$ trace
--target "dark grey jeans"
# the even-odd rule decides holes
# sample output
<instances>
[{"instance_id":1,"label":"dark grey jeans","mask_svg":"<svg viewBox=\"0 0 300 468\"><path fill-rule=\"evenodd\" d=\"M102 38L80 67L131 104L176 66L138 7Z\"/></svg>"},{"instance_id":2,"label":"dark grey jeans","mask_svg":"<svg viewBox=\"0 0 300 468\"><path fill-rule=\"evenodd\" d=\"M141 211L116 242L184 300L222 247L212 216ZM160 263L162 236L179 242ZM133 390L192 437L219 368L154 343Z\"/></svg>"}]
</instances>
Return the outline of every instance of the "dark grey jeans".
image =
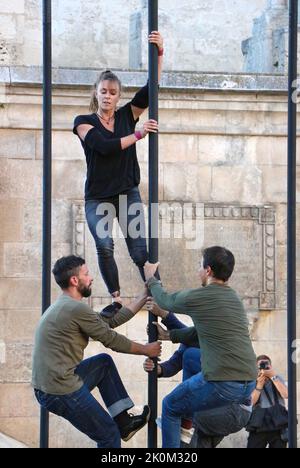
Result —
<instances>
[{"instance_id":1,"label":"dark grey jeans","mask_svg":"<svg viewBox=\"0 0 300 468\"><path fill-rule=\"evenodd\" d=\"M252 413L239 404L233 403L234 404L197 413L194 418L195 430L194 435L191 441L190 445L184 445L184 447L193 448L216 448L221 442L223 438L231 434L236 433L243 429L248 423Z\"/></svg>"}]
</instances>

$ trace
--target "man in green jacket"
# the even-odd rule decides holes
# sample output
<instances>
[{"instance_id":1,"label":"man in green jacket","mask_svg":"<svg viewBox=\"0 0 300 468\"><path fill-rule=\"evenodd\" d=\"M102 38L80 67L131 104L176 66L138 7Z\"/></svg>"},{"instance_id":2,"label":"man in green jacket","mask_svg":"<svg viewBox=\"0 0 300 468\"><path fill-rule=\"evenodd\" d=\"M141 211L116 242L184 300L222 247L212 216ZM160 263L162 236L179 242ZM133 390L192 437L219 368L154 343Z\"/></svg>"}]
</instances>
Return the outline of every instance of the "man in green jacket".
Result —
<instances>
[{"instance_id":1,"label":"man in green jacket","mask_svg":"<svg viewBox=\"0 0 300 468\"><path fill-rule=\"evenodd\" d=\"M97 442L98 448L120 448L122 439L126 442L149 421L150 408L146 405L142 414L137 416L130 416L127 411L134 406L125 389L112 358L106 354L100 354L89 359L83 360L84 350L87 346L90 338L100 342L106 347L121 353L158 357L161 352L161 343L157 342L144 345L133 342L113 330L131 319L143 306L147 299L147 290L127 308L123 307L113 318L107 319L91 309L82 299L91 296L93 279L90 275L84 259L72 256L62 258L56 262L53 271L56 282L64 292L58 299L45 313L41 319L36 330L33 361L32 383L36 397L42 407L55 414L63 417L79 430ZM106 412L90 392L97 387L109 412Z\"/></svg>"},{"instance_id":2,"label":"man in green jacket","mask_svg":"<svg viewBox=\"0 0 300 468\"><path fill-rule=\"evenodd\" d=\"M249 405L251 394L255 387L256 371L256 358L251 342L248 329L248 322L244 306L234 290L229 287L228 282L234 270L235 262L233 254L227 249L220 247L212 247L204 250L199 275L203 287L191 290L186 290L171 294L164 291L160 283L154 276L159 265L147 263L145 267L145 274L148 286L155 301L162 309L171 311L175 313L189 315L192 319L198 335L202 357L202 372L180 384L173 392L163 399L162 422L163 448L180 448L180 423L183 416L190 417L197 412L228 405L232 402Z\"/></svg>"}]
</instances>

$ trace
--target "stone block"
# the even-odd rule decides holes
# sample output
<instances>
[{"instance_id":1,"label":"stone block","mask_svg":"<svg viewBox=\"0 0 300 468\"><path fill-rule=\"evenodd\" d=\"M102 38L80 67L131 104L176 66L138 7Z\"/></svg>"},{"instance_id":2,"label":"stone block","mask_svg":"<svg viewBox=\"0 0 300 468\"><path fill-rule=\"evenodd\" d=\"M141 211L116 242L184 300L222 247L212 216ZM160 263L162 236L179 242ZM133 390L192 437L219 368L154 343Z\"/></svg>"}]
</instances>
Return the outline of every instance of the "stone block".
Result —
<instances>
[{"instance_id":1,"label":"stone block","mask_svg":"<svg viewBox=\"0 0 300 468\"><path fill-rule=\"evenodd\" d=\"M9 67L1 66L0 69L0 83L8 83L10 82L10 80ZM2 103L3 103L3 99L5 96L5 84L4 86L1 84L0 90L1 102ZM3 93L4 95L4 96L2 95Z\"/></svg>"},{"instance_id":2,"label":"stone block","mask_svg":"<svg viewBox=\"0 0 300 468\"><path fill-rule=\"evenodd\" d=\"M65 160L70 161L81 160L85 160L84 152L80 143L79 139L74 135L71 130L64 131L54 131L52 134L53 156L53 160ZM37 159L43 159L43 139L42 132L38 132L37 137Z\"/></svg>"},{"instance_id":3,"label":"stone block","mask_svg":"<svg viewBox=\"0 0 300 468\"><path fill-rule=\"evenodd\" d=\"M73 235L72 230L72 211L70 201L52 199L52 240L54 244L70 243ZM24 205L23 213L24 235L24 242L32 243L37 242L41 242L42 238L42 200L27 200ZM40 220L40 223L35 221Z\"/></svg>"},{"instance_id":4,"label":"stone block","mask_svg":"<svg viewBox=\"0 0 300 468\"><path fill-rule=\"evenodd\" d=\"M260 204L263 202L262 194L263 192L263 179L261 170L253 166L248 167L238 166L214 167L212 170L212 200L218 202L237 202L246 204L250 203L251 205Z\"/></svg>"},{"instance_id":5,"label":"stone block","mask_svg":"<svg viewBox=\"0 0 300 468\"><path fill-rule=\"evenodd\" d=\"M12 0L9 4L2 0L0 2L0 10L1 14L10 14L8 13L15 14L24 14L25 12L25 0Z\"/></svg>"},{"instance_id":6,"label":"stone block","mask_svg":"<svg viewBox=\"0 0 300 468\"><path fill-rule=\"evenodd\" d=\"M42 197L42 166L41 162L25 160L24 161L14 160L6 160L4 159L1 165L2 166L0 178L0 198L1 200L21 198L26 199L37 199Z\"/></svg>"},{"instance_id":7,"label":"stone block","mask_svg":"<svg viewBox=\"0 0 300 468\"><path fill-rule=\"evenodd\" d=\"M80 432L67 421L64 419L53 414L51 414L49 428L50 426L50 437L49 444L50 448L96 448L96 444L85 435Z\"/></svg>"},{"instance_id":8,"label":"stone block","mask_svg":"<svg viewBox=\"0 0 300 468\"><path fill-rule=\"evenodd\" d=\"M202 202L212 199L211 198L211 186L212 182L211 167L199 167L198 165L188 164L183 165L177 164L170 164L164 163L164 195L163 199L166 201Z\"/></svg>"},{"instance_id":9,"label":"stone block","mask_svg":"<svg viewBox=\"0 0 300 468\"><path fill-rule=\"evenodd\" d=\"M34 132L25 130L18 130L4 129L0 131L1 146L0 151L0 158L17 159L35 159L35 136Z\"/></svg>"},{"instance_id":10,"label":"stone block","mask_svg":"<svg viewBox=\"0 0 300 468\"><path fill-rule=\"evenodd\" d=\"M252 340L255 342L262 340L265 340L272 339L271 330L271 316L273 312L274 311L270 312L259 312L258 320L255 323L251 336Z\"/></svg>"},{"instance_id":11,"label":"stone block","mask_svg":"<svg viewBox=\"0 0 300 468\"><path fill-rule=\"evenodd\" d=\"M23 443L31 448L39 448L39 417L19 417L13 418L9 418L0 418L0 431L13 438Z\"/></svg>"},{"instance_id":12,"label":"stone block","mask_svg":"<svg viewBox=\"0 0 300 468\"><path fill-rule=\"evenodd\" d=\"M38 417L39 410L39 406L34 396L33 388L28 384L14 384L8 383L10 384L0 384L0 420L3 418L34 417Z\"/></svg>"},{"instance_id":13,"label":"stone block","mask_svg":"<svg viewBox=\"0 0 300 468\"><path fill-rule=\"evenodd\" d=\"M271 171L269 167L260 166L263 174L263 196L264 200L268 203L286 203L287 199L287 171L286 167L282 166L273 166Z\"/></svg>"},{"instance_id":14,"label":"stone block","mask_svg":"<svg viewBox=\"0 0 300 468\"><path fill-rule=\"evenodd\" d=\"M11 438L1 433L0 434L0 448L20 449L24 449L28 448L26 445Z\"/></svg>"},{"instance_id":15,"label":"stone block","mask_svg":"<svg viewBox=\"0 0 300 468\"><path fill-rule=\"evenodd\" d=\"M0 310L0 316L1 320L0 331L0 338L1 338L8 342L12 342L18 340L21 342L29 341L33 340L34 335L36 327L41 315L41 309L9 310Z\"/></svg>"},{"instance_id":16,"label":"stone block","mask_svg":"<svg viewBox=\"0 0 300 468\"><path fill-rule=\"evenodd\" d=\"M179 134L181 135L162 134L160 137L159 146L159 150L160 158L161 162L170 163L182 163L186 164L191 163L196 163L198 159L197 137L195 135L191 135Z\"/></svg>"},{"instance_id":17,"label":"stone block","mask_svg":"<svg viewBox=\"0 0 300 468\"><path fill-rule=\"evenodd\" d=\"M140 162L139 165L140 165L141 177L140 191L143 203L148 203L149 195L149 187L148 183L149 179L149 167L148 162ZM163 196L164 180L164 165L160 162L159 169L159 200L163 200L164 194ZM148 161L148 155L145 160Z\"/></svg>"},{"instance_id":18,"label":"stone block","mask_svg":"<svg viewBox=\"0 0 300 468\"><path fill-rule=\"evenodd\" d=\"M281 203L276 205L276 233L277 243L280 245L286 246L287 240L287 206L285 203ZM297 215L300 214L300 205L297 205ZM299 235L299 243L300 241L300 233Z\"/></svg>"},{"instance_id":19,"label":"stone block","mask_svg":"<svg viewBox=\"0 0 300 468\"><path fill-rule=\"evenodd\" d=\"M288 280L287 279L288 274L287 271L287 246L285 245L281 245L277 247L277 277L279 282Z\"/></svg>"},{"instance_id":20,"label":"stone block","mask_svg":"<svg viewBox=\"0 0 300 468\"><path fill-rule=\"evenodd\" d=\"M1 14L0 19L0 27L1 33L6 40L14 41L17 42L17 17L13 14Z\"/></svg>"},{"instance_id":21,"label":"stone block","mask_svg":"<svg viewBox=\"0 0 300 468\"><path fill-rule=\"evenodd\" d=\"M3 253L4 248L3 243L0 242L0 278L4 277L3 276L4 264L4 251Z\"/></svg>"},{"instance_id":22,"label":"stone block","mask_svg":"<svg viewBox=\"0 0 300 468\"><path fill-rule=\"evenodd\" d=\"M256 155L256 160L258 165L279 166L286 166L287 162L287 145L286 138L280 137L276 137L268 136L266 137L259 137L255 138L256 148L255 147Z\"/></svg>"},{"instance_id":23,"label":"stone block","mask_svg":"<svg viewBox=\"0 0 300 468\"><path fill-rule=\"evenodd\" d=\"M6 362L0 365L0 381L3 383L22 383L31 381L32 363L32 352L33 348L31 343L26 342L22 343L16 342L5 342L6 346Z\"/></svg>"},{"instance_id":24,"label":"stone block","mask_svg":"<svg viewBox=\"0 0 300 468\"><path fill-rule=\"evenodd\" d=\"M199 135L198 139L199 149L199 160L200 164L216 166L251 165L255 164L254 138L241 136L242 135L237 136L205 135Z\"/></svg>"},{"instance_id":25,"label":"stone block","mask_svg":"<svg viewBox=\"0 0 300 468\"><path fill-rule=\"evenodd\" d=\"M15 309L40 308L41 304L41 283L38 279L15 278L0 278L0 302L2 309Z\"/></svg>"},{"instance_id":26,"label":"stone block","mask_svg":"<svg viewBox=\"0 0 300 468\"><path fill-rule=\"evenodd\" d=\"M86 176L86 169L84 161L69 162L59 161L55 161L53 164L53 194L54 198L67 200L70 199L84 199L84 188Z\"/></svg>"},{"instance_id":27,"label":"stone block","mask_svg":"<svg viewBox=\"0 0 300 468\"><path fill-rule=\"evenodd\" d=\"M271 337L275 338L276 340L284 342L287 338L287 311L277 310L273 311L270 315L270 323Z\"/></svg>"},{"instance_id":28,"label":"stone block","mask_svg":"<svg viewBox=\"0 0 300 468\"><path fill-rule=\"evenodd\" d=\"M23 202L19 200L4 199L0 201L0 215L1 223L0 238L0 242L19 242L23 240Z\"/></svg>"},{"instance_id":29,"label":"stone block","mask_svg":"<svg viewBox=\"0 0 300 468\"><path fill-rule=\"evenodd\" d=\"M33 243L4 243L4 276L11 278L37 278L41 275L42 269L42 251L41 244Z\"/></svg>"}]
</instances>

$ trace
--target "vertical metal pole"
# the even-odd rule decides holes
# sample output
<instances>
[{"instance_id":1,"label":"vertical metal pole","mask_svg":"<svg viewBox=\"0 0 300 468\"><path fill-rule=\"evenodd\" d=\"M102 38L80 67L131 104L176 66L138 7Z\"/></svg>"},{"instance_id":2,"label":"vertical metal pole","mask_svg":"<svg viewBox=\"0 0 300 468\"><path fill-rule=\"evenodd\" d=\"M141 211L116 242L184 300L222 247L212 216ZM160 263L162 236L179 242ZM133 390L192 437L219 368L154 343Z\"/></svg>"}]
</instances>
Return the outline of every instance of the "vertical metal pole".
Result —
<instances>
[{"instance_id":1,"label":"vertical metal pole","mask_svg":"<svg viewBox=\"0 0 300 468\"><path fill-rule=\"evenodd\" d=\"M149 136L149 258L151 263L156 263L158 260L158 220L159 170L158 147L158 135L151 133ZM149 118L158 121L158 48L154 45L149 43ZM149 405L151 409L151 416L148 428L148 448L157 448L157 425L156 427L158 393L157 380L157 368L156 370L149 374L148 392L149 398ZM158 0L148 0L149 20L149 33L158 29ZM149 315L149 342L153 342L157 340L157 331L151 323L158 320L151 312Z\"/></svg>"},{"instance_id":2,"label":"vertical metal pole","mask_svg":"<svg viewBox=\"0 0 300 468\"><path fill-rule=\"evenodd\" d=\"M51 299L51 230L52 218L51 214L52 208L52 111L52 37L51 14L51 0L43 0L43 236L42 247L43 251L42 256L43 261L42 282L42 312L43 314L50 305ZM49 440L49 415L47 411L42 408L40 419L40 448L48 448Z\"/></svg>"},{"instance_id":3,"label":"vertical metal pole","mask_svg":"<svg viewBox=\"0 0 300 468\"><path fill-rule=\"evenodd\" d=\"M297 376L296 361L293 362L293 355L296 339L296 237L296 155L297 133L297 106L295 88L297 88L297 63L298 29L298 0L289 0L289 65L288 92L289 96L288 109L288 217L287 226L288 230L287 245L288 267L288 372L289 398L289 448L297 448Z\"/></svg>"}]
</instances>

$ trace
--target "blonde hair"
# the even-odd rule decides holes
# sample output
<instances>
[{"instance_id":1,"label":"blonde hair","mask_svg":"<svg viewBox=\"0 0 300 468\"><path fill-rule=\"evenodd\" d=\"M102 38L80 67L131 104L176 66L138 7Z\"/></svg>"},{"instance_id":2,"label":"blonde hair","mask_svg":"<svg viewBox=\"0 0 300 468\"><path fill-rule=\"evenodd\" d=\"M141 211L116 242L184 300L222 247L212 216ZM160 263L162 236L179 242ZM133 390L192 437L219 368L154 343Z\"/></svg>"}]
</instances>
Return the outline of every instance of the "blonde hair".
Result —
<instances>
[{"instance_id":1,"label":"blonde hair","mask_svg":"<svg viewBox=\"0 0 300 468\"><path fill-rule=\"evenodd\" d=\"M122 85L120 79L112 72L109 70L105 70L107 71L102 72L93 86L92 91L91 99L89 108L91 112L97 112L99 107L98 99L97 98L96 93L100 83L103 81L108 80L108 81L117 82L119 86L121 93Z\"/></svg>"}]
</instances>

